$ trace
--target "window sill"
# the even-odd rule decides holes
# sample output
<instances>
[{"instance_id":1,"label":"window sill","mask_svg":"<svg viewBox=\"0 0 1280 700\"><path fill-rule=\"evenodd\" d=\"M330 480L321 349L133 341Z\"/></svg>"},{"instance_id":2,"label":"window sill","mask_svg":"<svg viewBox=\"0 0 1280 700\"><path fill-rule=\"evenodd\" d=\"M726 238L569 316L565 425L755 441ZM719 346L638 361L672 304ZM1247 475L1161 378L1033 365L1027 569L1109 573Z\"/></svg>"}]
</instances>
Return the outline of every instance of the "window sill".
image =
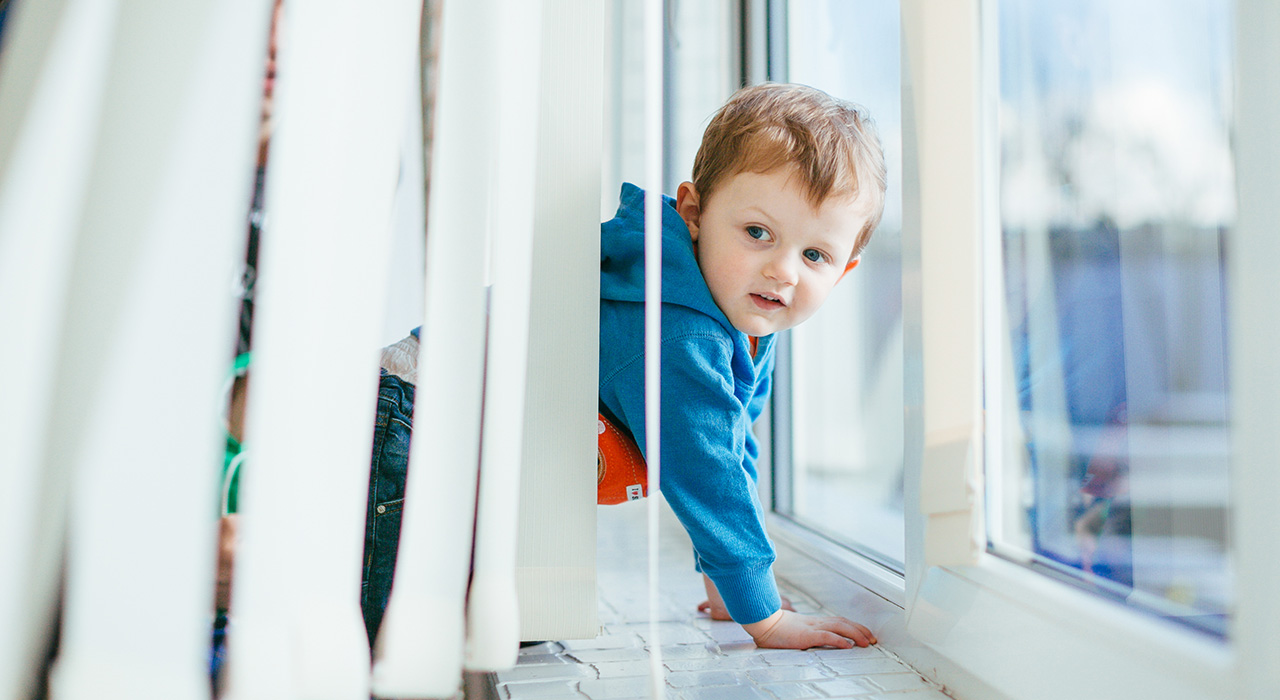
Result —
<instances>
[{"instance_id":1,"label":"window sill","mask_svg":"<svg viewBox=\"0 0 1280 700\"><path fill-rule=\"evenodd\" d=\"M776 575L790 587L807 595L826 611L864 624L875 632L881 648L926 677L943 685L947 692L959 699L1005 700L1009 699L908 633L908 619L904 610L905 584L902 576L781 516L769 515L768 527L777 549Z\"/></svg>"},{"instance_id":2,"label":"window sill","mask_svg":"<svg viewBox=\"0 0 1280 700\"><path fill-rule=\"evenodd\" d=\"M929 569L911 606L906 630L911 639L1009 697L1054 700L1086 696L1098 698L1158 697L1166 699L1205 700L1220 697L1233 686L1233 656L1229 644L1085 592L993 556L984 555L976 566Z\"/></svg>"},{"instance_id":3,"label":"window sill","mask_svg":"<svg viewBox=\"0 0 1280 700\"><path fill-rule=\"evenodd\" d=\"M784 543L797 552L820 564L834 575L841 577L846 581L855 583L896 606L900 610L905 608L905 584L903 576L843 546L784 516L770 515L768 522L768 531L777 544Z\"/></svg>"}]
</instances>

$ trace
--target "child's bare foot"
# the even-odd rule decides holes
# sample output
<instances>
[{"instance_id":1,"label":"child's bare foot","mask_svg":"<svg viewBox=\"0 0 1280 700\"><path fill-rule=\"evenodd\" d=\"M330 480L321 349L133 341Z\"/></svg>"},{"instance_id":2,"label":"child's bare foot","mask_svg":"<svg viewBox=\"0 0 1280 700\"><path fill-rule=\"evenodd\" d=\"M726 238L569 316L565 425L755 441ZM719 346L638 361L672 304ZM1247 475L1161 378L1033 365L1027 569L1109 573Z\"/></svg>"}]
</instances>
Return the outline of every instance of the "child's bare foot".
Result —
<instances>
[{"instance_id":1,"label":"child's bare foot","mask_svg":"<svg viewBox=\"0 0 1280 700\"><path fill-rule=\"evenodd\" d=\"M712 620L725 621L732 621L732 617L728 614L727 610L722 603L718 605L714 605L711 600L705 600L696 607L698 612L708 613ZM781 600L781 609L791 611L795 610L790 600L784 596L780 596Z\"/></svg>"},{"instance_id":2,"label":"child's bare foot","mask_svg":"<svg viewBox=\"0 0 1280 700\"><path fill-rule=\"evenodd\" d=\"M709 577L703 573L704 587L708 598L697 606L697 611L708 613L713 620L724 621L733 621L716 587ZM792 604L785 596L781 596L781 610L794 611Z\"/></svg>"}]
</instances>

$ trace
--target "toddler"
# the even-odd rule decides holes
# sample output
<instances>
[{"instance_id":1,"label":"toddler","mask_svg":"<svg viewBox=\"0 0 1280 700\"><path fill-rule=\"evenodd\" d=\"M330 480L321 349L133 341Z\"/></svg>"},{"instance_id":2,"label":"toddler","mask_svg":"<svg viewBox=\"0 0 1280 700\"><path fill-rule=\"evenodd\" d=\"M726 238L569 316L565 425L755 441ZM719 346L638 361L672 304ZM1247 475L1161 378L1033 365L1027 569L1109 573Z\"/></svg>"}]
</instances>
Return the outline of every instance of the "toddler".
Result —
<instances>
[{"instance_id":1,"label":"toddler","mask_svg":"<svg viewBox=\"0 0 1280 700\"><path fill-rule=\"evenodd\" d=\"M881 148L873 126L858 108L815 89L797 85L767 84L740 89L711 120L695 160L691 181L680 184L675 198L664 197L661 358L662 492L692 539L697 569L703 573L712 617L738 621L761 647L788 648L865 646L877 641L869 629L846 619L806 616L790 611L778 594L772 570L775 553L766 532L756 484L757 445L750 429L769 397L776 333L800 324L820 307L839 280L856 266L883 209L886 174ZM600 412L644 447L644 192L624 184L617 216L602 225L599 396Z\"/></svg>"}]
</instances>

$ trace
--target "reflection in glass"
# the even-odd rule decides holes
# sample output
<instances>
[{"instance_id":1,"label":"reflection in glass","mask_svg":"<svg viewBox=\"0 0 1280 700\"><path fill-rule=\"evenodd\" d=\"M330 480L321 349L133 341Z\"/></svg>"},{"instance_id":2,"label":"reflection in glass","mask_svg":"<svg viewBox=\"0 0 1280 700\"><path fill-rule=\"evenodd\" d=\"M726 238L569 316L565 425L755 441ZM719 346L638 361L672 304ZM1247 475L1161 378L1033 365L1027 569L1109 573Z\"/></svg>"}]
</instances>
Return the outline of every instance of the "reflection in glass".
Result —
<instances>
[{"instance_id":1,"label":"reflection in glass","mask_svg":"<svg viewBox=\"0 0 1280 700\"><path fill-rule=\"evenodd\" d=\"M868 108L883 142L889 177L885 213L857 269L838 285L824 306L814 317L792 330L792 466L791 503L778 503L778 509L840 541L869 552L888 565L901 570L904 546L902 491L903 408L901 256L901 131L899 3L867 0L793 0L788 5L788 80L814 86Z\"/></svg>"},{"instance_id":2,"label":"reflection in glass","mask_svg":"<svg viewBox=\"0 0 1280 700\"><path fill-rule=\"evenodd\" d=\"M675 3L667 20L664 126L664 193L674 196L679 184L690 179L693 161L710 118L737 88L738 73L732 60L731 3L724 0L712 2ZM610 34L606 55L605 162L602 171L603 182L601 216L603 221L612 217L618 205L619 186L624 182L644 184L644 100L643 3L614 0L608 6Z\"/></svg>"},{"instance_id":3,"label":"reflection in glass","mask_svg":"<svg viewBox=\"0 0 1280 700\"><path fill-rule=\"evenodd\" d=\"M993 549L1040 565L1166 615L1221 634L1230 606L1227 383L1224 246L1235 215L1231 143L1231 4L1206 0L1128 2L1003 0L999 10L1001 276L988 341L988 375L1005 379L988 383L988 409L1000 408L1003 437L989 441L988 512Z\"/></svg>"}]
</instances>

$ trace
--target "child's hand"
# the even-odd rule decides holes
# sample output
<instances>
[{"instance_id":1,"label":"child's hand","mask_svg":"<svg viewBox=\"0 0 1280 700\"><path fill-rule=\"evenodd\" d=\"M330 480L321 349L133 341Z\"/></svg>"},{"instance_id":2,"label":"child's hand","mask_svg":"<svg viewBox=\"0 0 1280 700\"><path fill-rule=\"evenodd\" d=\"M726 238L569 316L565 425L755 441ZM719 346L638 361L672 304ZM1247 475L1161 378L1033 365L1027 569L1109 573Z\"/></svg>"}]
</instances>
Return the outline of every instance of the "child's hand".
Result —
<instances>
[{"instance_id":1,"label":"child's hand","mask_svg":"<svg viewBox=\"0 0 1280 700\"><path fill-rule=\"evenodd\" d=\"M764 620L743 626L760 648L804 649L822 646L839 648L864 647L877 642L873 633L866 627L842 617L820 617L804 615L792 611L780 610Z\"/></svg>"}]
</instances>

